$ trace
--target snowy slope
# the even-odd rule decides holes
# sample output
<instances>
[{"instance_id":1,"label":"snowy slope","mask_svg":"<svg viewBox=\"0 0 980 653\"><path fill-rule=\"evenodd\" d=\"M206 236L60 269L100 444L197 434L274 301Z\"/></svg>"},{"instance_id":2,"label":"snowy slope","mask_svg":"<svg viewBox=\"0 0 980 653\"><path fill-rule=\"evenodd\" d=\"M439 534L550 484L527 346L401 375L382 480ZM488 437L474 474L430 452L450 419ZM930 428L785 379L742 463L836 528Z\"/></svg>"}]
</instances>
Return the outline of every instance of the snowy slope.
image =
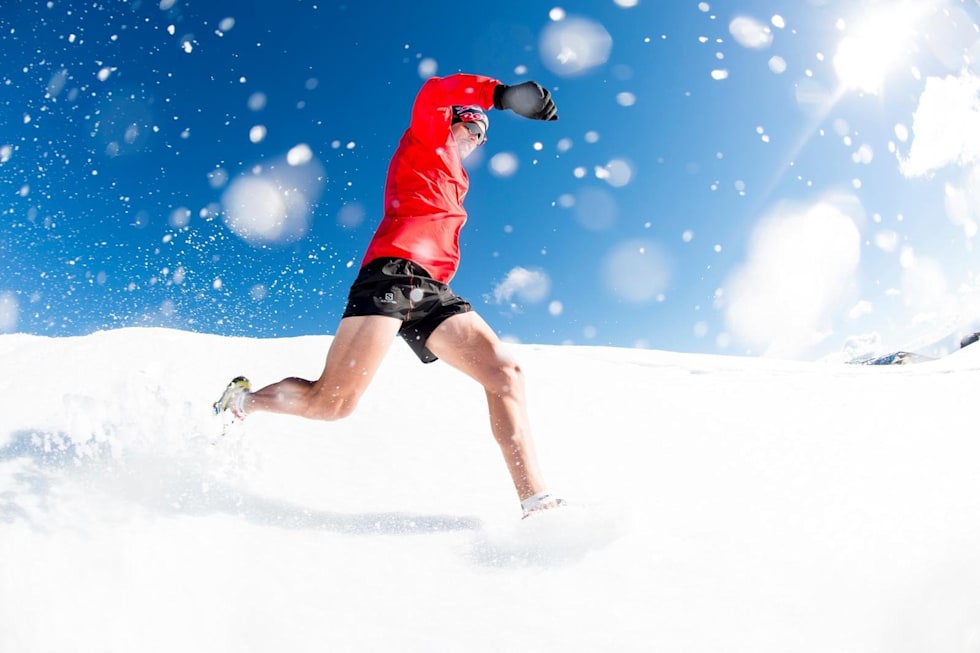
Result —
<instances>
[{"instance_id":1,"label":"snowy slope","mask_svg":"<svg viewBox=\"0 0 980 653\"><path fill-rule=\"evenodd\" d=\"M515 346L528 376L532 419L543 464L551 484L579 507L520 522L517 502L487 425L482 391L443 364L423 366L398 342L354 417L328 425L260 414L224 437L208 406L231 376L243 372L259 385L291 375L319 374L329 337L270 340L233 339L159 329L127 329L54 340L15 334L0 339L0 651L874 651L980 652L980 442L976 421L980 346L908 368L876 368L619 349Z\"/></svg>"}]
</instances>

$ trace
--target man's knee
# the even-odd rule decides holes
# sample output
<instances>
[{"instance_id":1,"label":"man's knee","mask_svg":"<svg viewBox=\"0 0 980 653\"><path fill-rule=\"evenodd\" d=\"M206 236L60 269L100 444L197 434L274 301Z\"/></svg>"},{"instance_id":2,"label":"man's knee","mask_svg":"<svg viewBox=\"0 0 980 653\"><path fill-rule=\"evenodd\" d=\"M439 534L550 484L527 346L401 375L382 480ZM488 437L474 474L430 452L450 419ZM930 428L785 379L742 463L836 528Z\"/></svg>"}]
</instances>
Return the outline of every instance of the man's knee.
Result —
<instances>
[{"instance_id":1,"label":"man's knee","mask_svg":"<svg viewBox=\"0 0 980 653\"><path fill-rule=\"evenodd\" d=\"M524 376L523 371L517 361L508 356L497 356L494 362L491 386L485 389L499 395L508 395L520 392L524 382Z\"/></svg>"},{"instance_id":2,"label":"man's knee","mask_svg":"<svg viewBox=\"0 0 980 653\"><path fill-rule=\"evenodd\" d=\"M325 421L336 421L350 416L354 411L357 404L357 398L336 394L326 396L314 395L313 399L308 404L304 416L310 419Z\"/></svg>"}]
</instances>

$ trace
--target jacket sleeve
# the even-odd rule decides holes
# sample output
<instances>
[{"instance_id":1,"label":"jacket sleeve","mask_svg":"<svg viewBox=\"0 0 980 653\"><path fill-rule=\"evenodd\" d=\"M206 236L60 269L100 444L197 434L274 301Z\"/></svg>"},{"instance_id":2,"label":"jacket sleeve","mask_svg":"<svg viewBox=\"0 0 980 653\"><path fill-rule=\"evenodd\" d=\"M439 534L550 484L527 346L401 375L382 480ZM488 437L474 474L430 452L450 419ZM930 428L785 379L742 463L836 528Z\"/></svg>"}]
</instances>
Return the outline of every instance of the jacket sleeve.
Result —
<instances>
[{"instance_id":1,"label":"jacket sleeve","mask_svg":"<svg viewBox=\"0 0 980 653\"><path fill-rule=\"evenodd\" d=\"M409 129L418 139L435 147L445 146L452 118L452 105L477 105L487 110L493 108L494 89L502 83L490 77L467 74L455 74L443 78L435 77L429 78L423 85L415 99Z\"/></svg>"}]
</instances>

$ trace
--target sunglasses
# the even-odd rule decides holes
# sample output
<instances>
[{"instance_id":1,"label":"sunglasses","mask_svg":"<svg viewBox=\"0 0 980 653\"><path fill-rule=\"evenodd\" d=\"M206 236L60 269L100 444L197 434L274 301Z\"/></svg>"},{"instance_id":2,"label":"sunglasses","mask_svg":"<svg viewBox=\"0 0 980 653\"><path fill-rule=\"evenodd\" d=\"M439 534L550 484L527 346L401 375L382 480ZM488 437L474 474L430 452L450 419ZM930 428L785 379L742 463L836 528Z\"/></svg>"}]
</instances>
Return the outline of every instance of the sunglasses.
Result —
<instances>
[{"instance_id":1,"label":"sunglasses","mask_svg":"<svg viewBox=\"0 0 980 653\"><path fill-rule=\"evenodd\" d=\"M471 122L463 122L464 127L468 130L470 134L476 137L477 141L477 145L482 145L486 139L486 134L477 123Z\"/></svg>"}]
</instances>

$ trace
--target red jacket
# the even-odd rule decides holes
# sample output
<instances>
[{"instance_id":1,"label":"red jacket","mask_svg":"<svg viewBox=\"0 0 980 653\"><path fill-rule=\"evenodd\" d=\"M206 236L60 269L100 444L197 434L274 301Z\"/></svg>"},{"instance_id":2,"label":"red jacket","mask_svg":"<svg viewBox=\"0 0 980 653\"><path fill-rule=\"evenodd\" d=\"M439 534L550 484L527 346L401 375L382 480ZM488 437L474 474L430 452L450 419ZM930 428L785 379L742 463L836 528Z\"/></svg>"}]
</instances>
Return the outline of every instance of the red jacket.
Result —
<instances>
[{"instance_id":1,"label":"red jacket","mask_svg":"<svg viewBox=\"0 0 980 653\"><path fill-rule=\"evenodd\" d=\"M385 210L383 218L362 260L362 266L382 256L408 259L423 267L439 282L448 283L456 273L459 263L459 234L467 218L463 203L470 182L459 157L451 127L452 105L478 105L487 110L492 109L494 89L501 83L488 77L465 74L457 74L442 78L432 77L424 83L415 100L410 122L389 165L385 191Z\"/></svg>"}]
</instances>

